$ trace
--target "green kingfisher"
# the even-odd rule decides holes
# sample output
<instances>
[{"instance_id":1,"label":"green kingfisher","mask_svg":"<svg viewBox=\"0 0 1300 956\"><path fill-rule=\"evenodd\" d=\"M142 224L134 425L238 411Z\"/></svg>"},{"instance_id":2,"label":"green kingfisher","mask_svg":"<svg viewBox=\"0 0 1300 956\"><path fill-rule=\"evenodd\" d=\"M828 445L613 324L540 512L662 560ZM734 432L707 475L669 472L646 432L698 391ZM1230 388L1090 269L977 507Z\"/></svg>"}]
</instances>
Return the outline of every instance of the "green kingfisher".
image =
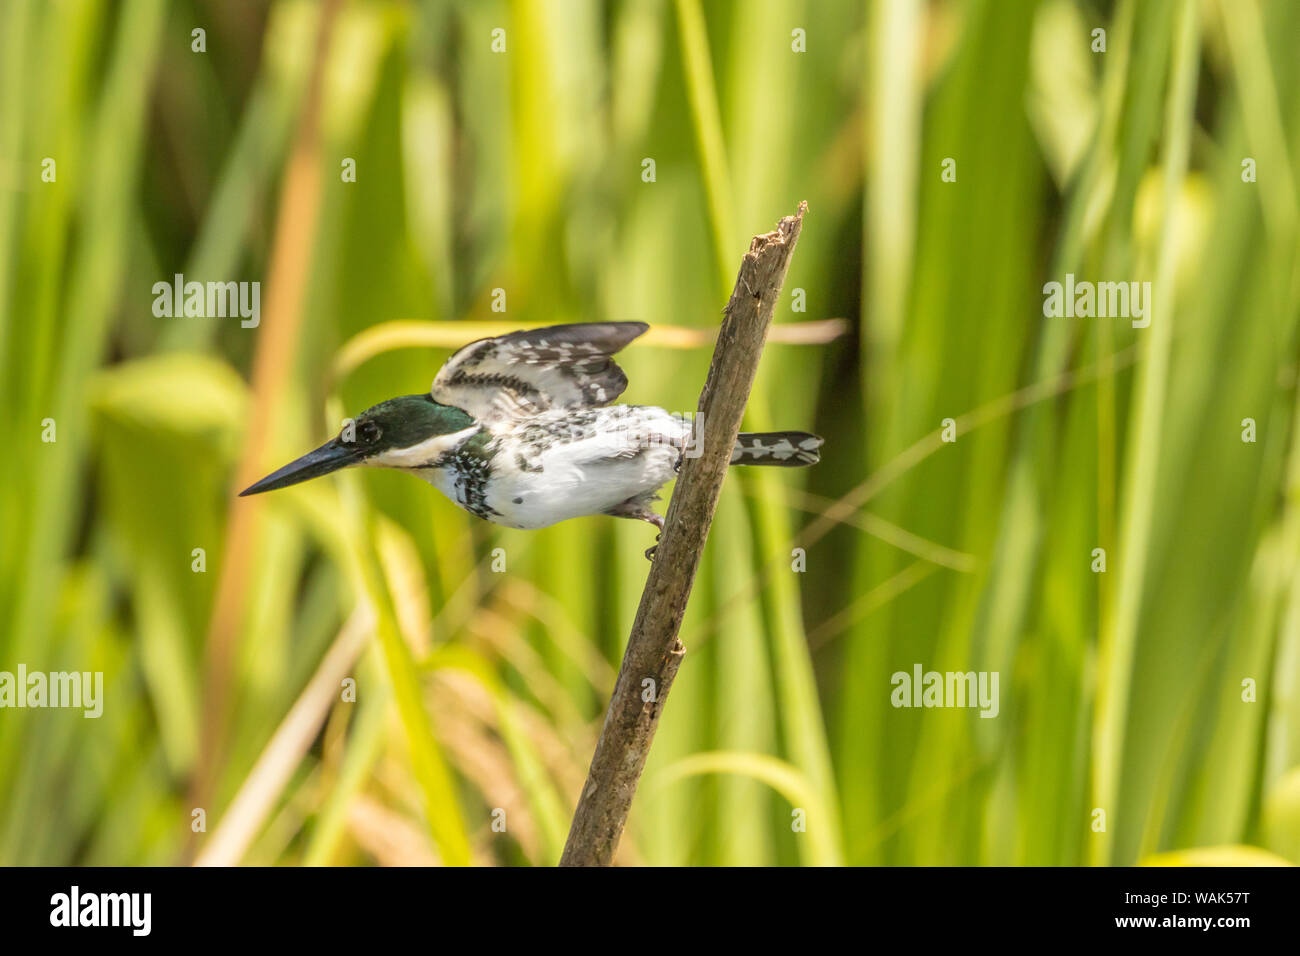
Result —
<instances>
[{"instance_id":1,"label":"green kingfisher","mask_svg":"<svg viewBox=\"0 0 1300 956\"><path fill-rule=\"evenodd\" d=\"M576 516L601 514L647 521L662 531L665 519L650 508L660 488L674 477L684 456L693 452L692 420L653 406L609 405L623 392L629 380L611 356L649 329L642 321L556 325L473 341L452 355L435 377L430 393L395 397L367 409L331 440L243 490L241 497L281 488L357 464L400 469L424 478L464 509L491 522L518 529L539 529ZM731 464L801 466L817 463L822 439L803 431L739 434Z\"/></svg>"}]
</instances>

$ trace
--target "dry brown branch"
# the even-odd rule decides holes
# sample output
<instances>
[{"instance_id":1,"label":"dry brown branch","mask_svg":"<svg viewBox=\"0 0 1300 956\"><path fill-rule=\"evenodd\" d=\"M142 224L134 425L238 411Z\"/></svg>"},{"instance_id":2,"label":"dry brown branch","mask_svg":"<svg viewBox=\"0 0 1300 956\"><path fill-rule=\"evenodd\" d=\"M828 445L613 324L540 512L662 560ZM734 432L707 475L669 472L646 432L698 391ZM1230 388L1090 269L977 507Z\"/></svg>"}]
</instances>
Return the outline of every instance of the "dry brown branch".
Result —
<instances>
[{"instance_id":1,"label":"dry brown branch","mask_svg":"<svg viewBox=\"0 0 1300 956\"><path fill-rule=\"evenodd\" d=\"M685 651L677 637L778 298L801 228L806 203L801 203L795 216L783 218L774 232L754 237L742 263L718 337L696 420L698 456L685 459L667 512L665 528L648 577L604 723L561 860L561 866L607 865L612 862L667 696Z\"/></svg>"}]
</instances>

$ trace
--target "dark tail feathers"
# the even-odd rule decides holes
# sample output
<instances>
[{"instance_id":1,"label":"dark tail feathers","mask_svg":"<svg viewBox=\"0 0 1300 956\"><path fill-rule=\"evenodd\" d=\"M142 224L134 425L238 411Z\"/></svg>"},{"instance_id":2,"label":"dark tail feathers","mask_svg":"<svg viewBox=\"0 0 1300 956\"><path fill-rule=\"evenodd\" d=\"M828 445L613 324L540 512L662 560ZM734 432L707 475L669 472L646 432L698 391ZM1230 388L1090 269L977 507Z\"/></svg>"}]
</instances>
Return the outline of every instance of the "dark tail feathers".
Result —
<instances>
[{"instance_id":1,"label":"dark tail feathers","mask_svg":"<svg viewBox=\"0 0 1300 956\"><path fill-rule=\"evenodd\" d=\"M730 464L794 467L816 464L820 459L820 449L824 439L810 433L799 431L781 431L760 433L739 433Z\"/></svg>"}]
</instances>

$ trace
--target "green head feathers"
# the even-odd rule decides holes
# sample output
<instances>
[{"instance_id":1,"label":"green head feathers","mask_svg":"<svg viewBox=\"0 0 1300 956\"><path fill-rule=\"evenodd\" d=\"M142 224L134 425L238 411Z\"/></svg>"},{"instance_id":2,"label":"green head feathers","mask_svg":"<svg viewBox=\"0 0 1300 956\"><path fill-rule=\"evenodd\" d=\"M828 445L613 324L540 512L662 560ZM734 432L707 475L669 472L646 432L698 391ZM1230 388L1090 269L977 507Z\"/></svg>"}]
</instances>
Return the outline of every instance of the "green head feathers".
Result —
<instances>
[{"instance_id":1,"label":"green head feathers","mask_svg":"<svg viewBox=\"0 0 1300 956\"><path fill-rule=\"evenodd\" d=\"M265 477L240 493L244 496L277 489L325 475L344 467L359 464L376 464L400 467L418 464L417 459L432 458L439 444L433 439L463 431L475 424L473 419L461 409L438 403L427 394L401 396L384 401L366 410L327 443ZM405 450L412 450L409 456L401 455Z\"/></svg>"}]
</instances>

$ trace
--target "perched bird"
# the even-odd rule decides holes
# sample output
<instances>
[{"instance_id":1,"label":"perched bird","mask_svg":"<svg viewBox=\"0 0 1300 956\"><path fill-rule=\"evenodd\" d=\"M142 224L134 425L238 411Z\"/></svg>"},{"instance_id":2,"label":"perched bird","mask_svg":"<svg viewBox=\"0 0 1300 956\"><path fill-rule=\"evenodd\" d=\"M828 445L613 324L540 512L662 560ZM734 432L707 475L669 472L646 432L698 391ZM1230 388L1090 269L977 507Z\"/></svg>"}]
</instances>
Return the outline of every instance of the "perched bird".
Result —
<instances>
[{"instance_id":1,"label":"perched bird","mask_svg":"<svg viewBox=\"0 0 1300 956\"><path fill-rule=\"evenodd\" d=\"M246 488L241 497L281 488L357 464L402 469L425 479L467 511L500 525L523 529L542 528L576 516L603 514L646 521L663 530L664 518L650 509L659 489L673 478L692 439L692 421L653 406L609 405L627 387L627 376L610 357L648 329L644 322L564 324L474 341L453 354L435 377L430 393L395 397L366 410L333 439ZM731 464L801 466L817 463L822 439L804 431L739 434Z\"/></svg>"}]
</instances>

